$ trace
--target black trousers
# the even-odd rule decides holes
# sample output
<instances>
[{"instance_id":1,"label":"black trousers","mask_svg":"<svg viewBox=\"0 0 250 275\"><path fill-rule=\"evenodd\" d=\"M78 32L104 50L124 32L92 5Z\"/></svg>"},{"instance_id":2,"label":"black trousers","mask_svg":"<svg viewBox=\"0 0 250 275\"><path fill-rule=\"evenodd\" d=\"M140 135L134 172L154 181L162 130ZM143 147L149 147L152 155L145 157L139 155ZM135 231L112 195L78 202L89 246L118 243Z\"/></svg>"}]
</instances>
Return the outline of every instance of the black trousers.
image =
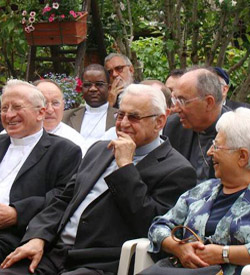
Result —
<instances>
[{"instance_id":1,"label":"black trousers","mask_svg":"<svg viewBox=\"0 0 250 275\"><path fill-rule=\"evenodd\" d=\"M58 243L52 250L44 254L38 266L35 271L34 275L54 275L58 274L63 275L113 275L113 273L106 273L101 270L97 270L85 268L78 268L74 270L70 271L65 269L64 265L68 254L68 250L72 247L61 243ZM22 275L33 274L29 272L29 266L32 261L25 259L15 264L11 267L6 269L0 269L0 274L7 275Z\"/></svg>"}]
</instances>

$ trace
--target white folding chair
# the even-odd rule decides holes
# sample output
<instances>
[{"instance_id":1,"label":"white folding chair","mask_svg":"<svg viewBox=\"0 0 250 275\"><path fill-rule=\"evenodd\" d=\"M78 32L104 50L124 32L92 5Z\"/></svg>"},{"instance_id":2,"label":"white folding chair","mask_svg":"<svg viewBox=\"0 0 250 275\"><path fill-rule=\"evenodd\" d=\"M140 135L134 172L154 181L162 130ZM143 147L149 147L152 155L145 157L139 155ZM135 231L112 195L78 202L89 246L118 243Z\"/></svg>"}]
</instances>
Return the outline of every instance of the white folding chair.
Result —
<instances>
[{"instance_id":1,"label":"white folding chair","mask_svg":"<svg viewBox=\"0 0 250 275\"><path fill-rule=\"evenodd\" d=\"M140 239L136 239L127 241L123 244L120 259L118 273L117 275L128 275L131 259L134 253L135 253L134 273L133 271L134 275L140 272L155 263L147 252L150 241L146 238L138 238ZM242 270L241 275L250 275L250 264L245 266Z\"/></svg>"}]
</instances>

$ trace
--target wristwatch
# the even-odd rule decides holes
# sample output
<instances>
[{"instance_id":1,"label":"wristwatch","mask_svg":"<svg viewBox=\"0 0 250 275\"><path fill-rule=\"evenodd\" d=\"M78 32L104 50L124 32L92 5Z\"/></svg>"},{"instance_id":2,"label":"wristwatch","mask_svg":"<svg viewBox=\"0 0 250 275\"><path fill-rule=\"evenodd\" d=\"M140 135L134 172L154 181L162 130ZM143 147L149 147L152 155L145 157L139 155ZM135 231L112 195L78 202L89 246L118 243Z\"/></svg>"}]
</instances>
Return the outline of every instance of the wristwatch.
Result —
<instances>
[{"instance_id":1,"label":"wristwatch","mask_svg":"<svg viewBox=\"0 0 250 275\"><path fill-rule=\"evenodd\" d=\"M230 263L229 258L229 246L227 245L223 247L222 250L222 257L225 263Z\"/></svg>"}]
</instances>

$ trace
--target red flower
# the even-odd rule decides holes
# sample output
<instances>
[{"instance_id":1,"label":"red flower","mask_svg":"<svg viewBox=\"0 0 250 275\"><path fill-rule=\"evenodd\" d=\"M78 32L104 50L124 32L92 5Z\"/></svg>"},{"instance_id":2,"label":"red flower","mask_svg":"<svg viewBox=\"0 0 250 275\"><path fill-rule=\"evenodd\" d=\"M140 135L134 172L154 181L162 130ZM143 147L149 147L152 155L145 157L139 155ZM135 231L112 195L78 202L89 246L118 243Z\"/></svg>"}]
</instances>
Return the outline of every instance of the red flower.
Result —
<instances>
[{"instance_id":1,"label":"red flower","mask_svg":"<svg viewBox=\"0 0 250 275\"><path fill-rule=\"evenodd\" d=\"M76 78L76 80L77 84L75 89L77 92L78 93L82 93L82 82L80 78Z\"/></svg>"}]
</instances>

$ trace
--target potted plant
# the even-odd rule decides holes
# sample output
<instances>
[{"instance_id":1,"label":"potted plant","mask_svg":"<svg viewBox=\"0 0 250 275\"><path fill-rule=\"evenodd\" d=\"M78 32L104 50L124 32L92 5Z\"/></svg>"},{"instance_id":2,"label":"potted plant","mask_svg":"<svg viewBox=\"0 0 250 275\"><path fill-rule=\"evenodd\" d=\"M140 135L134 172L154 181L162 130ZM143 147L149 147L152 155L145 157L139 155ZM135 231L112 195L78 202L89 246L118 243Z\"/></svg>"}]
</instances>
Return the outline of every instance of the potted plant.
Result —
<instances>
[{"instance_id":1,"label":"potted plant","mask_svg":"<svg viewBox=\"0 0 250 275\"><path fill-rule=\"evenodd\" d=\"M82 0L46 0L42 1L36 0L32 0L28 1L22 1L25 3L19 5L19 11L21 8L22 18L22 22L27 41L29 45L42 45L40 46L49 45L74 45L79 43L86 39L87 29L87 12L81 11L82 7Z\"/></svg>"},{"instance_id":2,"label":"potted plant","mask_svg":"<svg viewBox=\"0 0 250 275\"><path fill-rule=\"evenodd\" d=\"M84 103L82 88L82 81L77 77L68 76L65 74L57 74L49 73L44 75L43 79L50 79L56 82L61 88L64 95L65 106L65 110L75 108Z\"/></svg>"}]
</instances>

